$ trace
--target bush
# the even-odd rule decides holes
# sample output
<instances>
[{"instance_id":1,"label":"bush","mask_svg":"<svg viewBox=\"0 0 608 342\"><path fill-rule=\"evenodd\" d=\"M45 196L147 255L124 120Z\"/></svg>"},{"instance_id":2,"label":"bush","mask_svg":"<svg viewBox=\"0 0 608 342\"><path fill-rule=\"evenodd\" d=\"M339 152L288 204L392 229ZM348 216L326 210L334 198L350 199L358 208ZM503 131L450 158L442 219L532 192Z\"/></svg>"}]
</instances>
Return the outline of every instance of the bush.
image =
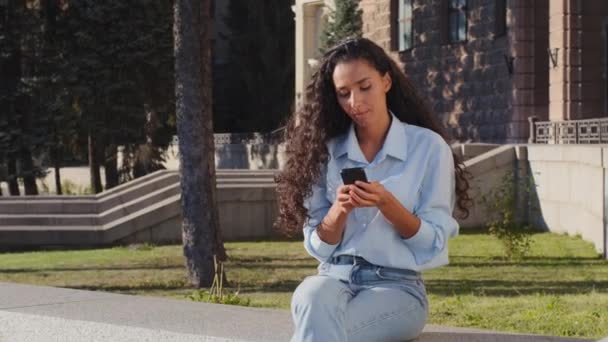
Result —
<instances>
[{"instance_id":1,"label":"bush","mask_svg":"<svg viewBox=\"0 0 608 342\"><path fill-rule=\"evenodd\" d=\"M482 196L482 202L485 206L491 218L487 223L489 233L499 239L504 248L506 259L520 259L525 257L529 253L531 246L531 235L535 227L530 224L527 218L517 220L518 196L518 188L524 191L526 206L533 211L537 211L535 201L534 180L530 177L525 177L521 179L516 179L511 172L502 177L501 182L498 186Z\"/></svg>"}]
</instances>

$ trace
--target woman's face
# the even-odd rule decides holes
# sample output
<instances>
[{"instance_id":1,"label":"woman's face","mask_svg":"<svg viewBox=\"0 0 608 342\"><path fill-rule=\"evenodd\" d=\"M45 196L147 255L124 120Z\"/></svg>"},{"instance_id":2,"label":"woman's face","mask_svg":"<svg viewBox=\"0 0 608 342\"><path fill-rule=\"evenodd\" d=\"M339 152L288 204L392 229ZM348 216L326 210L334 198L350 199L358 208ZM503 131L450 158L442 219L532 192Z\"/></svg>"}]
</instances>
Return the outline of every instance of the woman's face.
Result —
<instances>
[{"instance_id":1,"label":"woman's face","mask_svg":"<svg viewBox=\"0 0 608 342\"><path fill-rule=\"evenodd\" d=\"M374 124L381 123L387 116L388 111L386 101L386 93L390 90L391 84L391 80L389 74L381 75L368 61L361 59L356 60L341 62L336 65L333 74L333 80L336 91L336 95L340 106L359 127L368 127Z\"/></svg>"}]
</instances>

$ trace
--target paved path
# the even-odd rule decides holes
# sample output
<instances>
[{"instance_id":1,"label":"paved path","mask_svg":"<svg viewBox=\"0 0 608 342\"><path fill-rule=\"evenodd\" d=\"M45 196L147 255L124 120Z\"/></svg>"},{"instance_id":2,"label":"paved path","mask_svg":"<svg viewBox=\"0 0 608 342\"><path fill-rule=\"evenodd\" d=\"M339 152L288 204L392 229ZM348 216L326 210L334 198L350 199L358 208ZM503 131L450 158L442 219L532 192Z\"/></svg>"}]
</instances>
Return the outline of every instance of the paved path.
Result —
<instances>
[{"instance_id":1,"label":"paved path","mask_svg":"<svg viewBox=\"0 0 608 342\"><path fill-rule=\"evenodd\" d=\"M109 293L5 283L0 283L0 342L27 342L126 341L203 341L207 342L226 341L244 342L249 341L288 341L292 330L290 315L287 311L201 303L150 297L123 295ZM480 330L435 326L429 325L417 342L562 342L583 340L512 334Z\"/></svg>"}]
</instances>

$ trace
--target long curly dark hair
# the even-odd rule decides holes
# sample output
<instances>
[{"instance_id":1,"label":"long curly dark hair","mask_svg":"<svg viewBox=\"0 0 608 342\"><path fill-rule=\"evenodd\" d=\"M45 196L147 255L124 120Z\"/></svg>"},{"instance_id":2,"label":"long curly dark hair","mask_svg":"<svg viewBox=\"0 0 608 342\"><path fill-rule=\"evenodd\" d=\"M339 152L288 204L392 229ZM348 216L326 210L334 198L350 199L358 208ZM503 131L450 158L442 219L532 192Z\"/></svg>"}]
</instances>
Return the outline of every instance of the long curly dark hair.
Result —
<instances>
[{"instance_id":1,"label":"long curly dark hair","mask_svg":"<svg viewBox=\"0 0 608 342\"><path fill-rule=\"evenodd\" d=\"M327 140L346 133L350 126L351 120L338 103L333 80L333 72L338 63L362 59L366 61L382 75L388 73L393 83L387 94L387 105L400 121L430 129L440 135L447 141L445 132L433 114L400 68L386 53L382 48L366 38L349 38L339 43L325 53L305 92L305 100L299 111L290 117L285 132L286 145L285 150L287 159L284 168L276 178L279 207L279 213L275 225L276 229L288 235L292 235L302 229L307 213L303 200L311 194L313 184L319 179L322 165L328 161ZM463 219L469 215L469 208L472 202L468 194L469 185L464 167L459 157L454 154L456 186L457 207Z\"/></svg>"}]
</instances>

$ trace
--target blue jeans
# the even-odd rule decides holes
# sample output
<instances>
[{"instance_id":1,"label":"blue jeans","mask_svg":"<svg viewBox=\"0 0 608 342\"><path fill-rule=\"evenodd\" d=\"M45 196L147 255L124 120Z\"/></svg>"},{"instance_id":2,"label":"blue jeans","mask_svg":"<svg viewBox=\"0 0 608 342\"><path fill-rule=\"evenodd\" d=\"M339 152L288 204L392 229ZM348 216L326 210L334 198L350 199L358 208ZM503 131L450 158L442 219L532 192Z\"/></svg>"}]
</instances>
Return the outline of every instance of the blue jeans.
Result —
<instances>
[{"instance_id":1,"label":"blue jeans","mask_svg":"<svg viewBox=\"0 0 608 342\"><path fill-rule=\"evenodd\" d=\"M419 335L426 323L428 312L428 304L423 281L417 272L382 267L371 264L362 259L348 256L345 263L342 257L335 258L329 263L320 264L319 275L307 277L296 289L292 297L291 310L296 328L291 342L332 341L405 341L413 339ZM353 265L344 265L350 261Z\"/></svg>"}]
</instances>

